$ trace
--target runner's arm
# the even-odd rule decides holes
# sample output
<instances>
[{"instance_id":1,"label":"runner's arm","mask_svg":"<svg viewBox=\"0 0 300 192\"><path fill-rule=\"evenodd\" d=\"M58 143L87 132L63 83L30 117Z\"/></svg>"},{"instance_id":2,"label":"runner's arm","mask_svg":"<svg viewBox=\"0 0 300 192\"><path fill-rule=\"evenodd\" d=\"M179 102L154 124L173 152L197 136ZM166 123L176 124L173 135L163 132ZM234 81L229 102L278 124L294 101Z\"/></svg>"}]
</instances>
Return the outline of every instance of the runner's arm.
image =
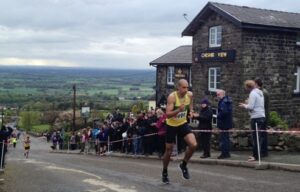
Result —
<instances>
[{"instance_id":1,"label":"runner's arm","mask_svg":"<svg viewBox=\"0 0 300 192\"><path fill-rule=\"evenodd\" d=\"M178 113L182 111L182 110L183 109L179 108L175 110L174 111L175 96L172 94L170 94L167 99L166 114L168 118L176 116Z\"/></svg>"},{"instance_id":2,"label":"runner's arm","mask_svg":"<svg viewBox=\"0 0 300 192\"><path fill-rule=\"evenodd\" d=\"M187 93L190 98L189 113L189 118L193 118L194 113L193 106L193 93L189 91L188 93Z\"/></svg>"}]
</instances>

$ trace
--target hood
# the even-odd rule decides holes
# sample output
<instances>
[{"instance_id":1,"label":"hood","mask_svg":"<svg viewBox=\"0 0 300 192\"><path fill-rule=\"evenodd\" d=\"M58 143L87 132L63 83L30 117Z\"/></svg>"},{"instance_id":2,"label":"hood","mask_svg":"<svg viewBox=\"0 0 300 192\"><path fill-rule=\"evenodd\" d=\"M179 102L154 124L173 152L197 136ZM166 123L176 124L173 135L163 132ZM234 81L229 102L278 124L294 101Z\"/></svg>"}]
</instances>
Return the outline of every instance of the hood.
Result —
<instances>
[{"instance_id":1,"label":"hood","mask_svg":"<svg viewBox=\"0 0 300 192\"><path fill-rule=\"evenodd\" d=\"M230 97L229 96L225 96L221 99L226 103L232 103L232 101Z\"/></svg>"}]
</instances>

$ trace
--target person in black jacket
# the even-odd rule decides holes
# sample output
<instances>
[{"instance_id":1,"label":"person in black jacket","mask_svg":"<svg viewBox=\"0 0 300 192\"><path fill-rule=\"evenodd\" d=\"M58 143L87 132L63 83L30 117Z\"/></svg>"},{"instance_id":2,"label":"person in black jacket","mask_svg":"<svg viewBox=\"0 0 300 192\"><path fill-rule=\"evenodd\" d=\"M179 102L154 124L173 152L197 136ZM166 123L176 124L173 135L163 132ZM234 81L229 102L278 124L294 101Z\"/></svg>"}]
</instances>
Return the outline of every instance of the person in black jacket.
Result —
<instances>
[{"instance_id":1,"label":"person in black jacket","mask_svg":"<svg viewBox=\"0 0 300 192\"><path fill-rule=\"evenodd\" d=\"M0 169L3 169L5 165L5 155L7 151L7 147L6 143L5 143L9 136L12 134L13 130L11 127L8 127L8 130L5 129L7 128L3 125L0 131Z\"/></svg>"},{"instance_id":2,"label":"person in black jacket","mask_svg":"<svg viewBox=\"0 0 300 192\"><path fill-rule=\"evenodd\" d=\"M219 100L218 105L217 123L217 127L221 130L220 135L220 145L221 153L218 157L218 159L221 159L230 158L230 145L229 134L228 130L232 128L233 127L232 112L232 101L230 97L226 96L226 94L224 90L217 90L217 96Z\"/></svg>"},{"instance_id":3,"label":"person in black jacket","mask_svg":"<svg viewBox=\"0 0 300 192\"><path fill-rule=\"evenodd\" d=\"M201 101L201 108L199 112L199 114L195 114L194 116L199 122L198 129L203 132L201 132L200 133L200 139L201 145L203 149L203 155L200 156L200 158L206 158L210 157L210 145L211 137L212 133L210 132L212 129L212 121L213 113L210 107L210 102L206 98ZM203 131L207 131L209 132L205 132Z\"/></svg>"}]
</instances>

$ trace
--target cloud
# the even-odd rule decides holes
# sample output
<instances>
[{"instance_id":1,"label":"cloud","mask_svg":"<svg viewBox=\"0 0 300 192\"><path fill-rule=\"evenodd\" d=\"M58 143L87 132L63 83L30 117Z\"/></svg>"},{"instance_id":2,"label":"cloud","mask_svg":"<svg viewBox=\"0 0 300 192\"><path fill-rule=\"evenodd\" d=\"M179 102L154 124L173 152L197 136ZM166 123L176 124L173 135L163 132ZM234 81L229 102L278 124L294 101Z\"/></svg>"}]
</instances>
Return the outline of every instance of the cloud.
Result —
<instances>
[{"instance_id":1,"label":"cloud","mask_svg":"<svg viewBox=\"0 0 300 192\"><path fill-rule=\"evenodd\" d=\"M1 64L4 65L12 65L21 66L25 65L36 66L52 66L67 67L78 67L79 65L74 63L64 62L66 61L55 60L51 60L33 59L15 58L1 58L0 61Z\"/></svg>"},{"instance_id":2,"label":"cloud","mask_svg":"<svg viewBox=\"0 0 300 192\"><path fill-rule=\"evenodd\" d=\"M177 1L171 0L89 0L28 0L24 1L10 0L0 1L0 64L14 63L35 64L43 65L72 66L128 68L149 68L149 62L181 45L192 44L191 37L181 37L181 33L189 23L182 17L185 12L190 21L195 17L207 2L196 0ZM288 1L283 4L278 0L246 0L242 2L236 0L218 1L220 2L262 8L296 12L300 12L300 1Z\"/></svg>"}]
</instances>

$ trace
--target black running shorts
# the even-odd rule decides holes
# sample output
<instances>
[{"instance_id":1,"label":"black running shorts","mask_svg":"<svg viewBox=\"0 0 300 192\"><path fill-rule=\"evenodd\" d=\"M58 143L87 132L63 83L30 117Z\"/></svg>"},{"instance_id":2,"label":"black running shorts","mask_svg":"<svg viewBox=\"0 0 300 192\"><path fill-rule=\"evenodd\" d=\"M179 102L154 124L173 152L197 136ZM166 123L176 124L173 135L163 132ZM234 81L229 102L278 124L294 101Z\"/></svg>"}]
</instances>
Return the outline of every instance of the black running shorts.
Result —
<instances>
[{"instance_id":1,"label":"black running shorts","mask_svg":"<svg viewBox=\"0 0 300 192\"><path fill-rule=\"evenodd\" d=\"M175 127L168 125L167 124L166 135L166 143L175 143L176 141L176 136L178 135L180 137L184 137L188 134L193 132L192 131L190 127L186 122L185 124Z\"/></svg>"}]
</instances>

